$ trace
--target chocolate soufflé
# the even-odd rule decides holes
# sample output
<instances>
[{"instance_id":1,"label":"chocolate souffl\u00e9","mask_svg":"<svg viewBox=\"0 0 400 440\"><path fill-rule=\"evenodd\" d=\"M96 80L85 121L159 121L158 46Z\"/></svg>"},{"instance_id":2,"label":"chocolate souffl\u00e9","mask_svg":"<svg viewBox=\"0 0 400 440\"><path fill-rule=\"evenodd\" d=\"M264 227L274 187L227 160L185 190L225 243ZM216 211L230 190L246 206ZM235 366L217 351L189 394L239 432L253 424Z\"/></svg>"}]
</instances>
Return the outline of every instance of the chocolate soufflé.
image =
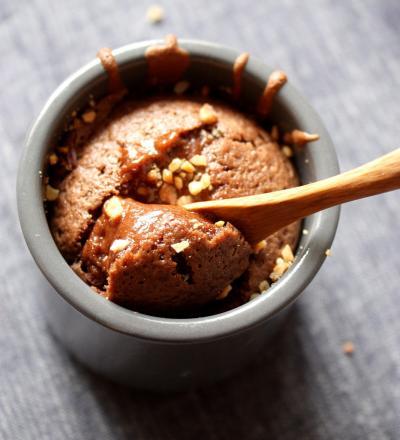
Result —
<instances>
[{"instance_id":1,"label":"chocolate souffl\u00e9","mask_svg":"<svg viewBox=\"0 0 400 440\"><path fill-rule=\"evenodd\" d=\"M264 291L284 273L292 262L299 231L299 223L290 225L252 247L239 230L222 219L202 216L185 210L183 205L194 202L258 194L298 186L299 180L290 159L293 150L319 137L297 130L283 134L277 126L268 125L267 118L275 95L287 80L284 72L276 71L271 74L256 110L246 114L237 109L241 91L241 76L248 59L248 54L242 54L233 67L231 89L224 88L225 100L205 84L195 86L184 80L184 74L190 62L190 55L178 46L175 36L168 36L164 45L150 47L147 52L148 72L146 95L139 96L125 89L111 51L103 48L98 55L109 76L109 94L96 102L90 97L88 106L73 113L59 142L50 154L45 196L50 227L59 249L76 273L99 294L120 305L141 312L163 316L199 316L220 312L240 305Z\"/></svg>"}]
</instances>

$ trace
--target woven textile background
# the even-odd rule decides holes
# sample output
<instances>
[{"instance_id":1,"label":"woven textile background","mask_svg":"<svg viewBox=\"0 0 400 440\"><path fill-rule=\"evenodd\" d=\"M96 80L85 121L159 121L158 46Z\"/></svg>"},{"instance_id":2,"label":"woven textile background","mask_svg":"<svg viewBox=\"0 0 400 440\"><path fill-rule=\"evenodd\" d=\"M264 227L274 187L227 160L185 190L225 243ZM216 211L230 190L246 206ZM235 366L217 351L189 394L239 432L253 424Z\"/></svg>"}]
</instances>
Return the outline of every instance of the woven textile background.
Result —
<instances>
[{"instance_id":1,"label":"woven textile background","mask_svg":"<svg viewBox=\"0 0 400 440\"><path fill-rule=\"evenodd\" d=\"M29 125L55 87L67 76L88 60L103 46L117 47L126 43L161 36L174 31L178 36L206 39L248 51L271 65L287 70L290 81L299 88L317 110L326 124L336 146L342 169L353 167L399 146L400 106L400 2L396 0L229 1L183 0L159 0L165 9L166 19L157 26L146 23L145 16L149 2L133 0L60 1L52 0L0 0L0 240L0 439L44 439L55 440L146 439L399 439L400 433L400 193L393 193L344 206L332 256L294 308L285 326L273 342L252 366L235 378L212 388L180 395L155 396L117 386L91 374L71 359L50 335L37 305L37 296L44 283L23 242L17 220L15 202L15 178L18 158ZM353 356L343 355L341 347L345 340L352 340L356 348Z\"/></svg>"}]
</instances>

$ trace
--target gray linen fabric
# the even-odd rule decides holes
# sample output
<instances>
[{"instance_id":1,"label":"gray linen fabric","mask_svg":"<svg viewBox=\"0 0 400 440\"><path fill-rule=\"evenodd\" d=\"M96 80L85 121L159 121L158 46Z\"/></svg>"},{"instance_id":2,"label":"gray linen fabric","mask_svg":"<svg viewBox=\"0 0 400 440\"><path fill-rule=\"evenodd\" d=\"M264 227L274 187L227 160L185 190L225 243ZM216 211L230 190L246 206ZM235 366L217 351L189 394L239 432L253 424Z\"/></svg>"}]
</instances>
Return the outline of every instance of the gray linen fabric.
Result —
<instances>
[{"instance_id":1,"label":"gray linen fabric","mask_svg":"<svg viewBox=\"0 0 400 440\"><path fill-rule=\"evenodd\" d=\"M173 32L179 36L206 39L246 50L269 64L286 70L291 82L305 94L324 120L334 140L343 170L353 167L399 146L400 96L400 4L399 0L313 1L162 1L167 17L161 25L153 26L144 21L149 1L119 0L110 1L0 0L0 223L1 227L0 384L0 439L134 439L393 439L400 438L400 289L400 193L393 193L345 206L331 257L294 308L285 326L265 353L250 367L236 378L208 389L181 395L155 396L117 386L91 374L71 359L51 337L37 306L37 297L45 282L35 266L23 242L17 222L14 184L18 158L28 126L53 90L65 77L94 56L98 48L106 45L113 47ZM341 345L346 339L355 342L355 354L351 357L342 354Z\"/></svg>"}]
</instances>

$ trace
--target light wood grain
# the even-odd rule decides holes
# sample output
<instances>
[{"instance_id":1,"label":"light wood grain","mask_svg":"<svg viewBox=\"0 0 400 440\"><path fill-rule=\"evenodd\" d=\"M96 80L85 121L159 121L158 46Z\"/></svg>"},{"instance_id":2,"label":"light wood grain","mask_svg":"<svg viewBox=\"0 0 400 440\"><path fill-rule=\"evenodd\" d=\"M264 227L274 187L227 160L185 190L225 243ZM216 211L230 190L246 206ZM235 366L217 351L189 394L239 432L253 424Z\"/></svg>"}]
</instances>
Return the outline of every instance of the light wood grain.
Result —
<instances>
[{"instance_id":1,"label":"light wood grain","mask_svg":"<svg viewBox=\"0 0 400 440\"><path fill-rule=\"evenodd\" d=\"M288 224L322 210L344 203L390 191L400 188L400 148L392 152L362 166L338 175L319 181L305 185L280 191L244 197L194 203L185 205L186 209L193 211L214 214L220 219L230 222L241 230L250 243L256 243Z\"/></svg>"}]
</instances>

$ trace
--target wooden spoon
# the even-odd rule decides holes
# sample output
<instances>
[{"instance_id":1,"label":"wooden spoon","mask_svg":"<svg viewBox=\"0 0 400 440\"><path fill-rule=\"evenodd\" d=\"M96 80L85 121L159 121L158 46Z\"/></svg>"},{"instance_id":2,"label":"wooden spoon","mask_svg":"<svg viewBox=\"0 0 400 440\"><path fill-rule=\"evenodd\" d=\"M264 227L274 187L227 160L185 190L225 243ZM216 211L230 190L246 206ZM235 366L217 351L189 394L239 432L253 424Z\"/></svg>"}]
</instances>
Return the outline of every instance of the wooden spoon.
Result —
<instances>
[{"instance_id":1,"label":"wooden spoon","mask_svg":"<svg viewBox=\"0 0 400 440\"><path fill-rule=\"evenodd\" d=\"M251 244L255 244L285 226L319 211L347 202L400 188L400 148L392 152L362 166L338 175L306 185L269 193L235 198L193 203L183 206L189 210L204 213L212 213L220 219L230 222L240 230Z\"/></svg>"}]
</instances>

